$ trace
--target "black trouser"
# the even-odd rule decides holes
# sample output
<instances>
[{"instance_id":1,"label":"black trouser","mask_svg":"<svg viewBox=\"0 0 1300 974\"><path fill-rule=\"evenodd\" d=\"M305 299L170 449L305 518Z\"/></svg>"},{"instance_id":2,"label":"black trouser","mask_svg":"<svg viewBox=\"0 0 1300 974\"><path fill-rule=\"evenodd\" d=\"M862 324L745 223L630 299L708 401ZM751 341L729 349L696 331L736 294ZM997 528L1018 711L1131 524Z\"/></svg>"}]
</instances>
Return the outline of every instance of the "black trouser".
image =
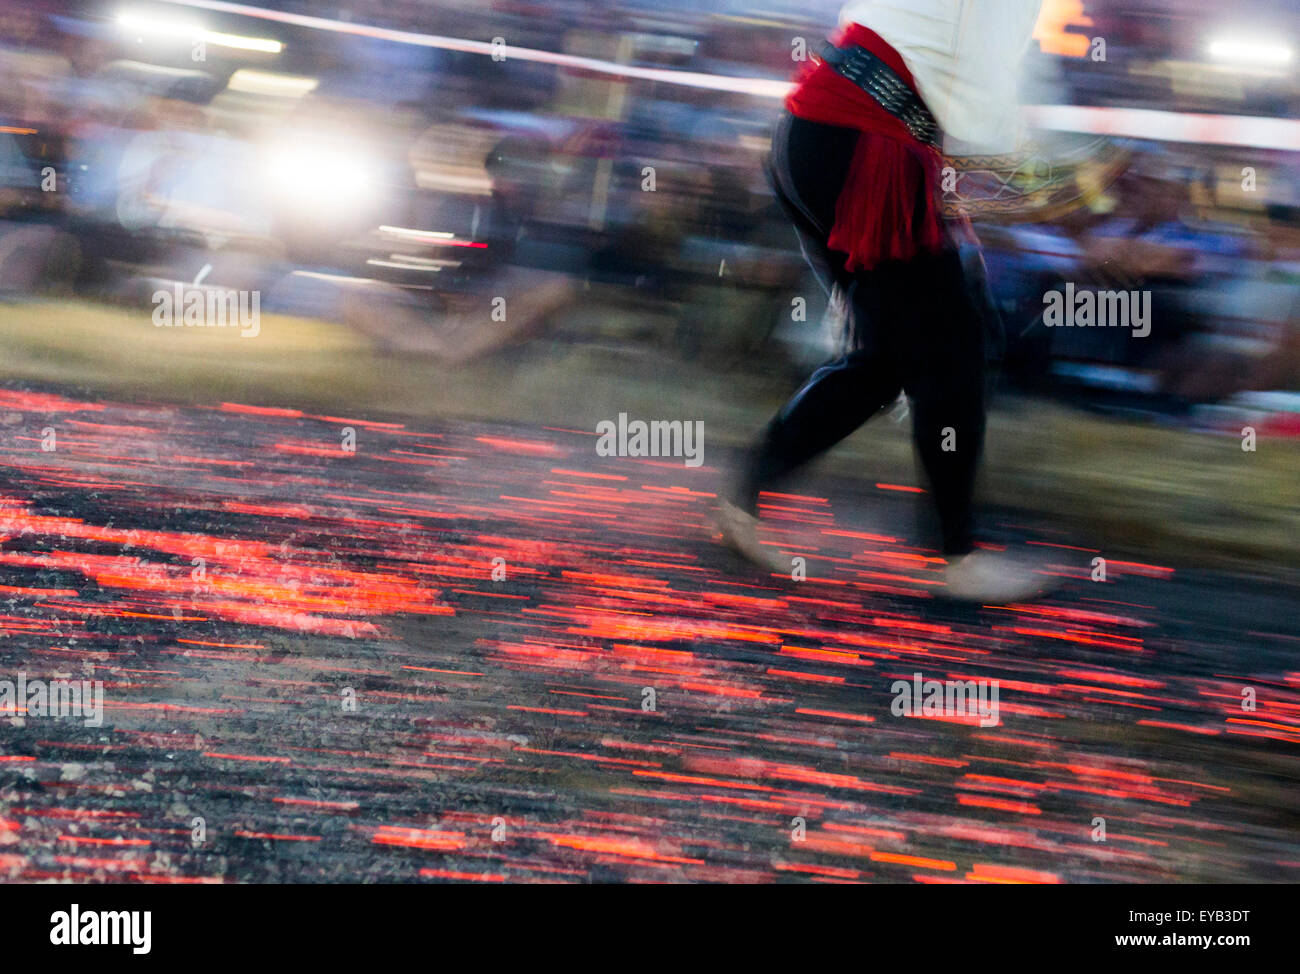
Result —
<instances>
[{"instance_id":1,"label":"black trouser","mask_svg":"<svg viewBox=\"0 0 1300 974\"><path fill-rule=\"evenodd\" d=\"M848 301L850 322L844 354L818 369L773 418L749 459L738 502L754 514L760 493L846 437L905 391L910 400L915 445L929 482L930 496L938 515L944 553L961 554L972 549L972 501L985 424L985 323L970 294L961 260L955 250L880 264L874 269L851 274L844 269L846 255L826 248L837 200L859 136L854 130L803 121L786 115L774 140L771 175L780 201L794 221L804 253L825 287L839 286Z\"/></svg>"}]
</instances>

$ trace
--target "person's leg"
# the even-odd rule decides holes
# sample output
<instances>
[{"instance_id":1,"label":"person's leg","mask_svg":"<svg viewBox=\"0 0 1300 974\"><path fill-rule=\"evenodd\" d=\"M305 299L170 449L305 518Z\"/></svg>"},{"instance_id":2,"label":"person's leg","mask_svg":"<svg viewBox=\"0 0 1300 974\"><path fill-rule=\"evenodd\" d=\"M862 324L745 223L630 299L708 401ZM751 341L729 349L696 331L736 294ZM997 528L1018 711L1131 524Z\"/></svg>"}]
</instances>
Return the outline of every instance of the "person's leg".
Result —
<instances>
[{"instance_id":1,"label":"person's leg","mask_svg":"<svg viewBox=\"0 0 1300 974\"><path fill-rule=\"evenodd\" d=\"M748 459L734 501L744 512L756 513L758 493L774 485L854 431L899 394L902 385L893 367L873 348L857 347L819 368L787 402L768 425ZM846 255L829 250L825 243L833 224L838 197L860 135L853 130L807 122L788 115L783 118L774 140L771 177L776 196L794 224L805 257L828 292L836 286L847 293L851 316L860 316L853 299L861 283L843 269Z\"/></svg>"},{"instance_id":2,"label":"person's leg","mask_svg":"<svg viewBox=\"0 0 1300 974\"><path fill-rule=\"evenodd\" d=\"M902 386L893 368L873 351L861 350L849 353L819 368L781 409L769 424L749 459L736 501L741 508L751 514L756 512L759 493L776 485L789 474L836 444L897 398Z\"/></svg>"},{"instance_id":3,"label":"person's leg","mask_svg":"<svg viewBox=\"0 0 1300 974\"><path fill-rule=\"evenodd\" d=\"M889 346L910 400L916 450L929 482L929 498L938 517L941 546L945 561L941 577L943 595L960 600L1003 603L1020 601L1040 593L1045 586L1037 567L1016 555L974 548L973 500L985 429L987 325L973 296L958 253L950 251L879 269L888 285L880 290L882 328L877 330L880 341Z\"/></svg>"},{"instance_id":4,"label":"person's leg","mask_svg":"<svg viewBox=\"0 0 1300 974\"><path fill-rule=\"evenodd\" d=\"M984 323L973 301L956 252L920 256L889 272L890 284L881 313L891 323L886 335L910 402L915 446L929 483L930 496L939 521L943 553L957 556L973 550L973 498L985 431L986 359Z\"/></svg>"}]
</instances>

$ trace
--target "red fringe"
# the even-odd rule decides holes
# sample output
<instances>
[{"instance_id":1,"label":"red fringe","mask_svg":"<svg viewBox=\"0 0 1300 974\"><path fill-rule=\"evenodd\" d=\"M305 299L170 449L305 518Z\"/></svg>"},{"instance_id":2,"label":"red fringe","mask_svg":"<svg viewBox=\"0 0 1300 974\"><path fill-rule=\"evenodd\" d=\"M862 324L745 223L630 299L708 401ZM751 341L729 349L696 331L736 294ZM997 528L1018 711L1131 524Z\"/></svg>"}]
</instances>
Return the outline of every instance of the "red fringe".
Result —
<instances>
[{"instance_id":1,"label":"red fringe","mask_svg":"<svg viewBox=\"0 0 1300 974\"><path fill-rule=\"evenodd\" d=\"M908 260L921 253L941 250L948 243L940 209L941 152L915 139L900 121L880 107L865 91L822 62L808 66L785 104L791 113L804 120L856 129L861 132L850 168L837 202L835 222L827 246L848 255L846 267L850 272L870 269L885 260ZM872 30L852 23L831 39L836 45L857 44L877 55L915 90L915 83L900 55Z\"/></svg>"}]
</instances>

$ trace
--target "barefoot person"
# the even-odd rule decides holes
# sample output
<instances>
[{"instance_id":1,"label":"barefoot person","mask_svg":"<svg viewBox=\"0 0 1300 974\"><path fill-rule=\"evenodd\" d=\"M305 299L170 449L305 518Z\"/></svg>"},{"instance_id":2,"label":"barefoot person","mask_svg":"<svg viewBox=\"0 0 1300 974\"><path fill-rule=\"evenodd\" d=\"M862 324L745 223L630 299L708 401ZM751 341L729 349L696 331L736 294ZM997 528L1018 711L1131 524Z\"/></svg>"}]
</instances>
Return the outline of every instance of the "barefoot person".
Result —
<instances>
[{"instance_id":1,"label":"barefoot person","mask_svg":"<svg viewBox=\"0 0 1300 974\"><path fill-rule=\"evenodd\" d=\"M753 451L735 494L720 506L719 525L727 542L758 564L773 565L772 549L758 543L758 496L825 451L905 393L910 401L915 443L940 527L947 594L957 598L1006 600L1030 595L1036 587L1031 572L974 545L972 500L985 427L986 318L958 254L959 243L974 243L968 224L946 224L940 213L944 139L971 152L1010 152L1017 141L1017 66L1031 39L1041 0L857 0L844 7L839 28L789 96L772 145L771 176L778 198L794 223L804 254L828 292L847 308L844 353L815 372L773 418Z\"/></svg>"}]
</instances>

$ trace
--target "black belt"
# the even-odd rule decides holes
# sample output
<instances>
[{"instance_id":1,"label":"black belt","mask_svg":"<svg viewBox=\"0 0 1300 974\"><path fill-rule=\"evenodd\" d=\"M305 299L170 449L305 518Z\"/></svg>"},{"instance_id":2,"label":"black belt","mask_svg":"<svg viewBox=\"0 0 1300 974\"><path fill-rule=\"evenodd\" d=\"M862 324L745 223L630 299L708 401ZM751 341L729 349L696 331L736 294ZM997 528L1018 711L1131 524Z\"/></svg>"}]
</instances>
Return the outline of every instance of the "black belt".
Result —
<instances>
[{"instance_id":1,"label":"black belt","mask_svg":"<svg viewBox=\"0 0 1300 974\"><path fill-rule=\"evenodd\" d=\"M938 124L921 99L892 68L867 49L856 45L840 49L826 42L819 52L823 61L830 65L841 75L858 85L886 111L903 123L913 137L925 144L940 149L941 138Z\"/></svg>"}]
</instances>

